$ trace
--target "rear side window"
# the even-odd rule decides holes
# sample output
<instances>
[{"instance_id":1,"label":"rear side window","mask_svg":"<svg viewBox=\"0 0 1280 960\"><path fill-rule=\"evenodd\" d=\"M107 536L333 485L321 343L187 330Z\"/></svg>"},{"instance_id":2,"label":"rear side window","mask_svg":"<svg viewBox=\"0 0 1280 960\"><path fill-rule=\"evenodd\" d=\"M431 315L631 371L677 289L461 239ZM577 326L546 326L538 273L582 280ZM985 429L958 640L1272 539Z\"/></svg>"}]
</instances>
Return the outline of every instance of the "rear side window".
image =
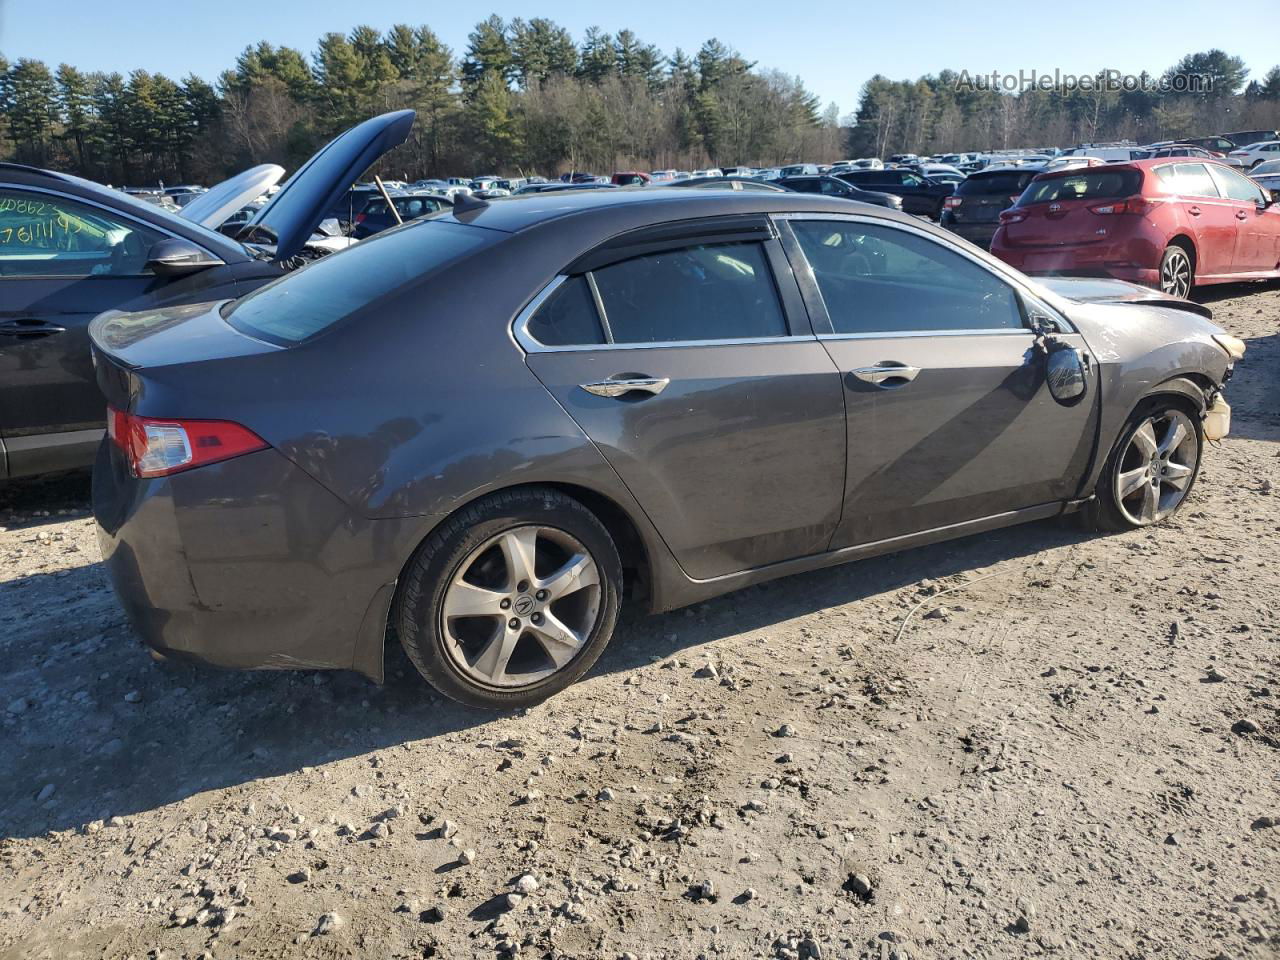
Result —
<instances>
[{"instance_id":1,"label":"rear side window","mask_svg":"<svg viewBox=\"0 0 1280 960\"><path fill-rule=\"evenodd\" d=\"M766 255L760 243L735 243L687 247L641 256L592 272L602 302L607 330L614 343L625 344L758 338L787 336L787 326Z\"/></svg>"},{"instance_id":2,"label":"rear side window","mask_svg":"<svg viewBox=\"0 0 1280 960\"><path fill-rule=\"evenodd\" d=\"M1174 192L1182 196L1213 198L1219 197L1217 188L1205 165L1198 163L1180 163L1174 165L1172 181L1166 181Z\"/></svg>"},{"instance_id":3,"label":"rear side window","mask_svg":"<svg viewBox=\"0 0 1280 960\"><path fill-rule=\"evenodd\" d=\"M908 231L857 222L817 220L792 222L792 228L812 270L836 334L886 334L926 331L1016 329L1024 328L1017 293L1005 282L980 265L934 241Z\"/></svg>"},{"instance_id":4,"label":"rear side window","mask_svg":"<svg viewBox=\"0 0 1280 960\"><path fill-rule=\"evenodd\" d=\"M1021 201L1022 205L1060 201L1128 196L1139 192L1142 181L1142 173L1136 170L1120 170L1116 171L1074 173L1064 176L1056 176L1031 183Z\"/></svg>"},{"instance_id":5,"label":"rear side window","mask_svg":"<svg viewBox=\"0 0 1280 960\"><path fill-rule=\"evenodd\" d=\"M313 337L406 284L438 271L489 244L502 235L490 230L437 221L420 221L410 228L388 232L299 269L228 305L223 316L240 331L274 342L296 343Z\"/></svg>"}]
</instances>

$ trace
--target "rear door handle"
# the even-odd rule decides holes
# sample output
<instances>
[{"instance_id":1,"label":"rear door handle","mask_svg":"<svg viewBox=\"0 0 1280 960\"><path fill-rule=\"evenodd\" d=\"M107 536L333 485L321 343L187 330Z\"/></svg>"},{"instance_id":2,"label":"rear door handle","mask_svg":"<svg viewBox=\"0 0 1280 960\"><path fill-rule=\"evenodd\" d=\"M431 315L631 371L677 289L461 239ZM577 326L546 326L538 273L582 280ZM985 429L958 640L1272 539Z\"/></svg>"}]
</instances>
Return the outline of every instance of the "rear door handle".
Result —
<instances>
[{"instance_id":1,"label":"rear door handle","mask_svg":"<svg viewBox=\"0 0 1280 960\"><path fill-rule=\"evenodd\" d=\"M634 391L643 392L653 395L660 394L670 383L670 378L634 377L611 377L603 380L580 384L582 389L597 396L615 398Z\"/></svg>"},{"instance_id":2,"label":"rear door handle","mask_svg":"<svg viewBox=\"0 0 1280 960\"><path fill-rule=\"evenodd\" d=\"M0 322L0 335L25 339L32 339L65 332L67 328L45 321L32 318L6 321Z\"/></svg>"},{"instance_id":3,"label":"rear door handle","mask_svg":"<svg viewBox=\"0 0 1280 960\"><path fill-rule=\"evenodd\" d=\"M1201 215L1201 209L1197 206L1192 206L1188 208L1188 213L1193 216L1197 216L1197 217Z\"/></svg>"},{"instance_id":4,"label":"rear door handle","mask_svg":"<svg viewBox=\"0 0 1280 960\"><path fill-rule=\"evenodd\" d=\"M883 363L875 366L859 368L850 371L854 376L863 381L886 389L903 386L915 379L921 371L921 368L907 365L890 363Z\"/></svg>"},{"instance_id":5,"label":"rear door handle","mask_svg":"<svg viewBox=\"0 0 1280 960\"><path fill-rule=\"evenodd\" d=\"M1245 211L1241 210L1236 212L1236 218L1243 221L1248 219L1248 215Z\"/></svg>"}]
</instances>

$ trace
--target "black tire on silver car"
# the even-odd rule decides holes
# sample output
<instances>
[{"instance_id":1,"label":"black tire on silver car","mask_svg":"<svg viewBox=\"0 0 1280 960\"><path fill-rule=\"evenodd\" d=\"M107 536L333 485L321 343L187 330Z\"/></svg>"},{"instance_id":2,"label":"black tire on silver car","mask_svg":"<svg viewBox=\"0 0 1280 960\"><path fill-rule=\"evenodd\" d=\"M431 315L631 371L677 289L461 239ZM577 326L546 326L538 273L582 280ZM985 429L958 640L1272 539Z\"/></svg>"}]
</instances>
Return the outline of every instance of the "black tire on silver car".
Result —
<instances>
[{"instance_id":1,"label":"black tire on silver car","mask_svg":"<svg viewBox=\"0 0 1280 960\"><path fill-rule=\"evenodd\" d=\"M604 525L580 502L550 488L528 488L486 496L453 516L427 538L408 565L398 592L395 620L403 647L423 677L443 694L468 705L502 709L532 705L572 684L592 666L610 640L617 619L623 574L617 548Z\"/></svg>"},{"instance_id":2,"label":"black tire on silver car","mask_svg":"<svg viewBox=\"0 0 1280 960\"><path fill-rule=\"evenodd\" d=\"M1186 299L1194 286L1194 266L1190 256L1185 248L1177 244L1172 244L1164 249L1161 261L1159 281L1161 292Z\"/></svg>"},{"instance_id":3,"label":"black tire on silver car","mask_svg":"<svg viewBox=\"0 0 1280 960\"><path fill-rule=\"evenodd\" d=\"M1189 403L1173 397L1159 397L1141 404L1126 425L1103 470L1088 517L1097 528L1115 531L1130 530L1160 522L1175 513L1185 501L1198 475L1203 446L1203 424Z\"/></svg>"}]
</instances>

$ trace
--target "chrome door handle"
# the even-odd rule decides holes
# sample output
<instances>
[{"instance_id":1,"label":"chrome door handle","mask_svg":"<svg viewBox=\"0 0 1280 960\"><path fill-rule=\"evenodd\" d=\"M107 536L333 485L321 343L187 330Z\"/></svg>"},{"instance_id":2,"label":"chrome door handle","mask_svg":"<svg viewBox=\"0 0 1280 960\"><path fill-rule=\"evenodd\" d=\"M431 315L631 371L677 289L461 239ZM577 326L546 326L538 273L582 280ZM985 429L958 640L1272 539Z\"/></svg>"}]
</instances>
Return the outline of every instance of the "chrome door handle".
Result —
<instances>
[{"instance_id":1,"label":"chrome door handle","mask_svg":"<svg viewBox=\"0 0 1280 960\"><path fill-rule=\"evenodd\" d=\"M50 322L36 319L20 319L0 322L0 336L9 336L24 339L34 339L54 334L66 332L66 328Z\"/></svg>"},{"instance_id":2,"label":"chrome door handle","mask_svg":"<svg viewBox=\"0 0 1280 960\"><path fill-rule=\"evenodd\" d=\"M615 398L633 391L645 392L654 395L660 394L670 383L670 378L628 377L611 377L604 380L581 384L582 389L597 396Z\"/></svg>"},{"instance_id":3,"label":"chrome door handle","mask_svg":"<svg viewBox=\"0 0 1280 960\"><path fill-rule=\"evenodd\" d=\"M1187 211L1190 215L1199 217L1201 214L1201 209L1197 206L1190 206Z\"/></svg>"},{"instance_id":4,"label":"chrome door handle","mask_svg":"<svg viewBox=\"0 0 1280 960\"><path fill-rule=\"evenodd\" d=\"M858 368L851 371L854 376L863 381L885 388L904 385L888 382L894 380L900 380L906 383L913 381L921 371L921 368L905 365L884 364L870 367Z\"/></svg>"}]
</instances>

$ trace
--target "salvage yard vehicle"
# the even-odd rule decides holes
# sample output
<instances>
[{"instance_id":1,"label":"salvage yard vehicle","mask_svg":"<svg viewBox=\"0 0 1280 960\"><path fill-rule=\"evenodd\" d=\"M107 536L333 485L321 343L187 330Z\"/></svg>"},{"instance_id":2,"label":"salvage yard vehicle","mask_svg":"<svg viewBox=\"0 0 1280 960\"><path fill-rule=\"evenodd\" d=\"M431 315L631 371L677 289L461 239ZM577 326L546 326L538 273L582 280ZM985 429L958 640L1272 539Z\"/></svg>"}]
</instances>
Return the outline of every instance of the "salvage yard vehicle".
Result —
<instances>
[{"instance_id":1,"label":"salvage yard vehicle","mask_svg":"<svg viewBox=\"0 0 1280 960\"><path fill-rule=\"evenodd\" d=\"M354 238L361 240L406 221L429 215L452 206L452 201L438 194L422 192L408 192L390 197L398 217L393 215L387 201L379 197L369 200L356 217L352 234Z\"/></svg>"},{"instance_id":2,"label":"salvage yard vehicle","mask_svg":"<svg viewBox=\"0 0 1280 960\"><path fill-rule=\"evenodd\" d=\"M1217 161L1190 158L1140 160L1079 170L1039 174L1027 187L1013 207L1000 213L1000 223L990 246L995 255L1026 273L1106 276L1155 287L1182 298L1198 285L1280 277L1280 212L1269 193L1241 173Z\"/></svg>"},{"instance_id":3,"label":"salvage yard vehicle","mask_svg":"<svg viewBox=\"0 0 1280 960\"><path fill-rule=\"evenodd\" d=\"M780 178L774 182L787 189L803 193L814 193L864 202L897 210L902 210L903 206L901 198L895 195L862 189L835 176L800 176Z\"/></svg>"},{"instance_id":4,"label":"salvage yard vehicle","mask_svg":"<svg viewBox=\"0 0 1280 960\"><path fill-rule=\"evenodd\" d=\"M259 192L275 167L255 168L199 196L178 215L80 178L14 164L0 164L0 480L90 466L104 430L104 401L94 380L87 326L101 311L128 306L133 309L227 299L248 293L313 257L307 249L327 212L366 167L408 136L415 112L401 111L366 120L324 146L241 228L236 241L211 229ZM346 246L346 238L321 237L315 243Z\"/></svg>"},{"instance_id":5,"label":"salvage yard vehicle","mask_svg":"<svg viewBox=\"0 0 1280 960\"><path fill-rule=\"evenodd\" d=\"M1280 158L1259 164L1249 171L1249 178L1272 193L1273 199L1280 190Z\"/></svg>"},{"instance_id":6,"label":"salvage yard vehicle","mask_svg":"<svg viewBox=\"0 0 1280 960\"><path fill-rule=\"evenodd\" d=\"M1280 159L1280 140L1273 140L1250 144L1230 152L1229 157L1235 160L1243 167L1247 169L1269 160Z\"/></svg>"},{"instance_id":7,"label":"salvage yard vehicle","mask_svg":"<svg viewBox=\"0 0 1280 960\"><path fill-rule=\"evenodd\" d=\"M386 232L234 301L99 316L92 328L98 378L110 406L111 431L93 469L93 500L103 557L118 596L144 641L161 654L241 668L352 668L380 680L389 626L424 678L466 704L505 708L535 703L583 676L610 641L624 596L661 612L772 578L1077 510L1103 529L1141 528L1174 514L1194 485L1204 440L1225 435L1230 413L1219 392L1244 346L1210 322L1208 308L1119 282L1074 279L1041 285L930 223L882 208L791 192L613 189L468 203Z\"/></svg>"},{"instance_id":8,"label":"salvage yard vehicle","mask_svg":"<svg viewBox=\"0 0 1280 960\"><path fill-rule=\"evenodd\" d=\"M901 197L904 210L908 213L923 215L939 219L945 198L954 192L955 184L932 180L910 170L897 168L872 170L834 171L832 175L863 189L892 194Z\"/></svg>"},{"instance_id":9,"label":"salvage yard vehicle","mask_svg":"<svg viewBox=\"0 0 1280 960\"><path fill-rule=\"evenodd\" d=\"M1044 168L1030 165L983 170L973 173L957 187L954 194L944 199L944 207L939 221L941 225L984 249L989 248L993 236L999 224L999 214L1016 202L1027 185ZM1076 159L1083 165L1086 158L1069 158L1068 163Z\"/></svg>"}]
</instances>

